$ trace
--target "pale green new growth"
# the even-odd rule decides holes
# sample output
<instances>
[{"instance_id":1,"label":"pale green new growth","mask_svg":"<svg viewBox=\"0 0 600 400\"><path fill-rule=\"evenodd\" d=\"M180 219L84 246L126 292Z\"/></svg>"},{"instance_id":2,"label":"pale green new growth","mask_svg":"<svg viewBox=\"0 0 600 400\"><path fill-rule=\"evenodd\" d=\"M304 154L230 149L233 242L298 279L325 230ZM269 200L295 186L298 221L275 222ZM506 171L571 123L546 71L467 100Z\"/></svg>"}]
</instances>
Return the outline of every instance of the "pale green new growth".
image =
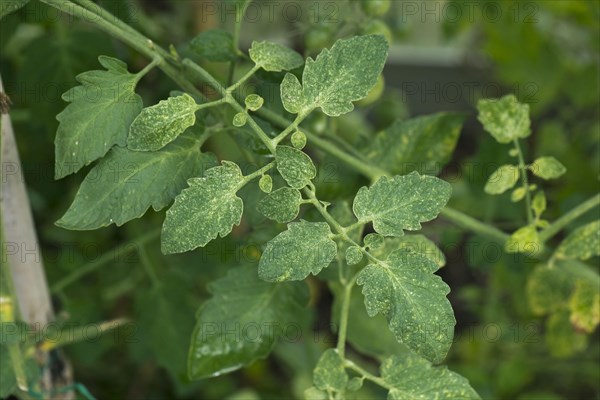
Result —
<instances>
[{"instance_id":1,"label":"pale green new growth","mask_svg":"<svg viewBox=\"0 0 600 400\"><path fill-rule=\"evenodd\" d=\"M417 253L404 249L392 252L386 260L373 262L359 272L357 282L363 289L367 311L370 317L380 313L387 318L390 329L398 340L432 362L439 362L444 359L452 342L455 321L451 305L446 297L450 290L448 286L434 273L438 268L435 262Z\"/></svg>"},{"instance_id":2,"label":"pale green new growth","mask_svg":"<svg viewBox=\"0 0 600 400\"><path fill-rule=\"evenodd\" d=\"M347 248L345 255L346 261L348 265L353 265L357 264L362 260L363 256L363 254L361 248L357 246L351 246Z\"/></svg>"},{"instance_id":3,"label":"pale green new growth","mask_svg":"<svg viewBox=\"0 0 600 400\"><path fill-rule=\"evenodd\" d=\"M267 71L279 72L284 70L287 71L300 67L304 62L302 56L293 50L279 44L265 41L261 42L254 41L249 51L250 57L255 64Z\"/></svg>"},{"instance_id":4,"label":"pale green new growth","mask_svg":"<svg viewBox=\"0 0 600 400\"><path fill-rule=\"evenodd\" d=\"M195 123L196 119L195 113L199 107L193 98L189 95L185 93L182 95L168 98L151 107L144 108L131 125L127 142L127 147L132 150L137 151L155 151L160 149L177 138L178 136Z\"/></svg>"},{"instance_id":5,"label":"pale green new growth","mask_svg":"<svg viewBox=\"0 0 600 400\"><path fill-rule=\"evenodd\" d=\"M388 400L441 399L480 399L478 395L465 378L449 370L444 366L432 366L430 362L410 353L399 356L393 356L383 361L381 368L381 377L389 387Z\"/></svg>"},{"instance_id":6,"label":"pale green new growth","mask_svg":"<svg viewBox=\"0 0 600 400\"><path fill-rule=\"evenodd\" d=\"M273 183L272 179L270 175L264 175L260 178L259 183L259 187L262 192L267 193L271 193L273 185Z\"/></svg>"},{"instance_id":7,"label":"pale green new growth","mask_svg":"<svg viewBox=\"0 0 600 400\"><path fill-rule=\"evenodd\" d=\"M569 309L571 312L570 320L573 325L579 329L588 333L592 333L600 322L600 288L595 284L583 281L578 281L575 286L575 290L569 302Z\"/></svg>"},{"instance_id":8,"label":"pale green new growth","mask_svg":"<svg viewBox=\"0 0 600 400\"><path fill-rule=\"evenodd\" d=\"M421 228L421 222L426 222L435 218L450 198L451 192L451 186L446 182L432 176L421 176L416 172L403 176L396 176L392 178L383 177L370 187L361 187L354 200L353 209L355 215L361 223L373 222L374 230L385 236L400 236L404 234L404 230L417 230Z\"/></svg>"},{"instance_id":9,"label":"pale green new growth","mask_svg":"<svg viewBox=\"0 0 600 400\"><path fill-rule=\"evenodd\" d=\"M374 86L387 58L388 45L383 36L375 35L367 35L337 41L331 49L324 49L315 59L307 58L302 80L301 100L297 99L300 86L299 82L293 75L287 74L281 88L283 102L286 109L293 113L305 114L316 108L321 108L326 115L337 116L350 112L355 108L352 102L366 97L370 90Z\"/></svg>"},{"instance_id":10,"label":"pale green new growth","mask_svg":"<svg viewBox=\"0 0 600 400\"><path fill-rule=\"evenodd\" d=\"M489 194L495 195L504 193L507 190L513 188L519 179L519 167L511 165L502 165L490 176L484 188L484 191Z\"/></svg>"},{"instance_id":11,"label":"pale green new growth","mask_svg":"<svg viewBox=\"0 0 600 400\"><path fill-rule=\"evenodd\" d=\"M56 224L61 227L74 230L91 230L114 224L120 226L133 219L141 217L151 205L155 211L162 210L185 187L187 179L200 175L203 169L210 165L216 165L213 154L202 154L198 148L198 141L194 139L193 133L183 135L175 141L157 152L137 152L116 146L91 170L82 183L73 203L65 214Z\"/></svg>"},{"instance_id":12,"label":"pale green new growth","mask_svg":"<svg viewBox=\"0 0 600 400\"><path fill-rule=\"evenodd\" d=\"M327 349L321 356L313 372L313 381L316 388L325 391L330 391L343 392L348 384L349 378L344 368L344 361L336 349Z\"/></svg>"},{"instance_id":13,"label":"pale green new growth","mask_svg":"<svg viewBox=\"0 0 600 400\"><path fill-rule=\"evenodd\" d=\"M517 202L523 199L527 193L528 191L528 189L523 187L517 187L511 194L511 201L513 202Z\"/></svg>"},{"instance_id":14,"label":"pale green new growth","mask_svg":"<svg viewBox=\"0 0 600 400\"><path fill-rule=\"evenodd\" d=\"M125 146L130 126L142 109L142 99L134 92L139 76L128 72L126 64L120 60L105 56L101 56L97 59L106 70L97 70L85 72L76 77L81 84L64 93L62 99L70 103L57 117L59 124L55 140L55 178L59 179L75 172L106 154L113 145Z\"/></svg>"},{"instance_id":15,"label":"pale green new growth","mask_svg":"<svg viewBox=\"0 0 600 400\"><path fill-rule=\"evenodd\" d=\"M556 256L563 258L578 258L584 260L586 260L594 256L600 255L600 219L575 229L563 242L562 242L556 251Z\"/></svg>"},{"instance_id":16,"label":"pale green new growth","mask_svg":"<svg viewBox=\"0 0 600 400\"><path fill-rule=\"evenodd\" d=\"M535 225L527 225L520 228L514 232L507 241L504 248L507 253L526 253L530 255L537 254L542 248L542 243L540 239Z\"/></svg>"},{"instance_id":17,"label":"pale green new growth","mask_svg":"<svg viewBox=\"0 0 600 400\"><path fill-rule=\"evenodd\" d=\"M302 201L302 196L298 190L286 187L284 187L274 191L266 196L259 202L257 207L259 211L266 217L280 223L286 223L295 219L298 215L300 205Z\"/></svg>"},{"instance_id":18,"label":"pale green new growth","mask_svg":"<svg viewBox=\"0 0 600 400\"><path fill-rule=\"evenodd\" d=\"M232 122L234 126L238 127L242 127L247 123L247 119L248 117L246 113L241 112L236 114L235 114Z\"/></svg>"},{"instance_id":19,"label":"pale green new growth","mask_svg":"<svg viewBox=\"0 0 600 400\"><path fill-rule=\"evenodd\" d=\"M337 251L336 243L330 237L332 233L328 224L323 222L312 222L302 221L298 223L289 223L288 230L281 233L268 242L259 262L259 275L263 280L270 281L301 280L307 277L311 273L316 276L323 268L327 267L335 256Z\"/></svg>"},{"instance_id":20,"label":"pale green new growth","mask_svg":"<svg viewBox=\"0 0 600 400\"><path fill-rule=\"evenodd\" d=\"M499 143L508 143L518 139L528 137L531 132L530 128L529 105L519 103L514 95L508 95L498 99L483 99L479 101L477 106L479 113L478 119L483 125L485 130L489 132Z\"/></svg>"},{"instance_id":21,"label":"pale green new growth","mask_svg":"<svg viewBox=\"0 0 600 400\"><path fill-rule=\"evenodd\" d=\"M248 109L252 111L256 111L261 108L264 103L264 99L260 96L255 94L249 94L245 99L245 104Z\"/></svg>"},{"instance_id":22,"label":"pale green new growth","mask_svg":"<svg viewBox=\"0 0 600 400\"><path fill-rule=\"evenodd\" d=\"M299 131L297 131L292 134L290 140L293 146L294 147L298 149L302 149L306 146L307 140L306 136L303 132Z\"/></svg>"},{"instance_id":23,"label":"pale green new growth","mask_svg":"<svg viewBox=\"0 0 600 400\"><path fill-rule=\"evenodd\" d=\"M540 192L537 192L533 199L532 204L532 209L537 219L539 219L543 213L546 209L547 205L547 203L545 195L543 191L538 191Z\"/></svg>"},{"instance_id":24,"label":"pale green new growth","mask_svg":"<svg viewBox=\"0 0 600 400\"><path fill-rule=\"evenodd\" d=\"M305 282L290 282L275 284L265 282L258 279L255 268L238 268L232 270L224 277L210 284L209 289L213 297L203 305L197 316L198 320L192 338L188 360L188 372L193 380L223 374L240 368L268 355L282 334L281 327L296 325L308 301L308 292ZM244 329L252 329L252 335L242 333ZM260 333L260 337L255 337L256 330Z\"/></svg>"},{"instance_id":25,"label":"pale green new growth","mask_svg":"<svg viewBox=\"0 0 600 400\"><path fill-rule=\"evenodd\" d=\"M536 159L533 164L529 168L533 174L543 179L547 180L551 179L555 179L561 176L566 172L566 168L554 157L541 157Z\"/></svg>"},{"instance_id":26,"label":"pale green new growth","mask_svg":"<svg viewBox=\"0 0 600 400\"><path fill-rule=\"evenodd\" d=\"M238 225L241 220L243 209L243 202L235 193L243 186L244 178L238 166L234 162L223 161L221 166L215 167L208 170L203 178L193 178L188 180L189 188L184 190L176 197L173 205L167 212L162 231L162 250L164 254L178 253L192 250L198 247L202 247L218 236L224 237L230 233L234 225Z\"/></svg>"},{"instance_id":27,"label":"pale green new growth","mask_svg":"<svg viewBox=\"0 0 600 400\"><path fill-rule=\"evenodd\" d=\"M316 175L316 169L310 157L298 149L288 146L278 146L276 150L276 155L277 169L289 186L296 189L301 189L307 185Z\"/></svg>"}]
</instances>

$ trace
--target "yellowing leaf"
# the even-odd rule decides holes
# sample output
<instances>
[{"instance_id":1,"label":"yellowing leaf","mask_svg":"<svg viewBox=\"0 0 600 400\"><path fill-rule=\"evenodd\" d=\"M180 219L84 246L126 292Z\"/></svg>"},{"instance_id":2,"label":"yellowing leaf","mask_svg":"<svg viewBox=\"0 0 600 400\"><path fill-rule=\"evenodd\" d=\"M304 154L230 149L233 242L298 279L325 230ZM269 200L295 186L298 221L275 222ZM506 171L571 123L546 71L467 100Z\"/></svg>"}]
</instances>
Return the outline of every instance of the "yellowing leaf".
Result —
<instances>
[{"instance_id":1,"label":"yellowing leaf","mask_svg":"<svg viewBox=\"0 0 600 400\"><path fill-rule=\"evenodd\" d=\"M483 125L485 130L489 132L499 143L507 143L520 138L524 138L530 135L529 104L520 104L514 95L508 95L498 99L483 99L478 102L477 106L479 113L478 119Z\"/></svg>"},{"instance_id":2,"label":"yellowing leaf","mask_svg":"<svg viewBox=\"0 0 600 400\"><path fill-rule=\"evenodd\" d=\"M563 258L578 258L584 260L586 260L596 255L600 255L600 220L598 220L577 228L571 233L567 237L559 246L556 252L556 256Z\"/></svg>"},{"instance_id":3,"label":"yellowing leaf","mask_svg":"<svg viewBox=\"0 0 600 400\"><path fill-rule=\"evenodd\" d=\"M517 166L509 165L502 165L490 176L484 188L484 191L489 194L495 195L504 193L507 190L512 188L517 182L519 178L519 169Z\"/></svg>"},{"instance_id":4,"label":"yellowing leaf","mask_svg":"<svg viewBox=\"0 0 600 400\"><path fill-rule=\"evenodd\" d=\"M541 157L536 159L533 164L529 168L533 174L543 179L547 180L551 179L555 179L561 176L566 172L566 168L554 157Z\"/></svg>"}]
</instances>

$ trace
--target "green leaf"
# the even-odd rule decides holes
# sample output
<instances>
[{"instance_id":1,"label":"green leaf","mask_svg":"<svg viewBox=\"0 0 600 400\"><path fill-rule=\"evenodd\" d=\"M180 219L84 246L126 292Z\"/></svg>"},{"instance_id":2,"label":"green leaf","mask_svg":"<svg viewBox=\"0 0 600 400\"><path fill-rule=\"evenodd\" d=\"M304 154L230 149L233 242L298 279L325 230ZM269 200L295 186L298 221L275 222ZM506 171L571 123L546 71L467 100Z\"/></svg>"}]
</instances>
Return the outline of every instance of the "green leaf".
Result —
<instances>
[{"instance_id":1,"label":"green leaf","mask_svg":"<svg viewBox=\"0 0 600 400\"><path fill-rule=\"evenodd\" d=\"M387 318L390 329L399 341L405 344L419 354L436 363L443 360L452 342L455 320L450 303L446 297L450 289L434 272L439 268L434 262L419 254L403 249L392 252L386 260L370 264L358 274L357 284L364 286L362 291L365 297L365 306L370 317L380 313Z\"/></svg>"},{"instance_id":2,"label":"green leaf","mask_svg":"<svg viewBox=\"0 0 600 400\"><path fill-rule=\"evenodd\" d=\"M593 332L600 322L600 289L598 286L582 280L576 282L574 293L569 301L570 319L571 324L579 330L589 333Z\"/></svg>"},{"instance_id":3,"label":"green leaf","mask_svg":"<svg viewBox=\"0 0 600 400\"><path fill-rule=\"evenodd\" d=\"M223 160L222 165L207 170L204 178L193 178L188 180L189 188L185 189L176 197L173 205L167 212L162 231L162 250L164 254L178 253L192 250L198 247L202 247L218 236L224 237L230 233L234 225L238 225L241 220L243 209L243 201L235 194L243 185L245 181L240 169L235 163Z\"/></svg>"},{"instance_id":4,"label":"green leaf","mask_svg":"<svg viewBox=\"0 0 600 400\"><path fill-rule=\"evenodd\" d=\"M11 394L15 394L19 392L14 370L12 363L8 346L0 343L0 398L9 398ZM39 378L40 372L39 366L33 357L29 357L24 360L24 371L28 382L37 382ZM25 354L30 347L22 346L22 354ZM2 332L3 337L7 335L7 332Z\"/></svg>"},{"instance_id":5,"label":"green leaf","mask_svg":"<svg viewBox=\"0 0 600 400\"><path fill-rule=\"evenodd\" d=\"M106 70L87 71L77 76L77 80L82 84L73 88L63 94L62 99L70 103L56 118L60 122L55 139L55 178L59 179L77 171L99 158L103 157L113 145L125 146L130 125L142 108L142 99L133 91L140 77L127 71L127 65L119 60L101 55L98 60Z\"/></svg>"},{"instance_id":6,"label":"green leaf","mask_svg":"<svg viewBox=\"0 0 600 400\"><path fill-rule=\"evenodd\" d=\"M496 195L504 193L505 191L514 187L517 182L519 178L519 169L517 166L509 165L502 165L490 176L484 188L484 191L489 194Z\"/></svg>"},{"instance_id":7,"label":"green leaf","mask_svg":"<svg viewBox=\"0 0 600 400\"><path fill-rule=\"evenodd\" d=\"M548 314L562 309L567 302L572 291L574 283L573 277L564 271L564 269L557 266L550 267L545 265L540 265L530 274L527 284L527 294L530 308L534 314L541 315Z\"/></svg>"},{"instance_id":8,"label":"green leaf","mask_svg":"<svg viewBox=\"0 0 600 400\"><path fill-rule=\"evenodd\" d=\"M259 183L259 188L265 193L271 193L273 185L273 183L272 179L270 175L264 175L260 178Z\"/></svg>"},{"instance_id":9,"label":"green leaf","mask_svg":"<svg viewBox=\"0 0 600 400\"><path fill-rule=\"evenodd\" d=\"M284 70L287 71L300 67L304 62L304 60L300 54L282 45L275 43L265 41L261 42L254 41L249 51L249 56L256 65L267 71L279 72Z\"/></svg>"},{"instance_id":10,"label":"green leaf","mask_svg":"<svg viewBox=\"0 0 600 400\"><path fill-rule=\"evenodd\" d=\"M264 99L260 96L256 94L249 94L245 99L245 104L248 109L252 111L256 111L261 108L264 103Z\"/></svg>"},{"instance_id":11,"label":"green leaf","mask_svg":"<svg viewBox=\"0 0 600 400\"><path fill-rule=\"evenodd\" d=\"M137 152L120 147L114 147L88 174L81 185L73 203L62 218L55 224L61 227L74 230L93 230L113 224L120 226L133 219L142 217L151 206L156 211L162 210L186 185L187 179L201 175L203 170L216 164L214 155L201 153L193 134L186 134L157 152Z\"/></svg>"},{"instance_id":12,"label":"green leaf","mask_svg":"<svg viewBox=\"0 0 600 400\"><path fill-rule=\"evenodd\" d=\"M357 264L361 261L363 257L363 253L360 247L356 246L351 246L346 249L345 259L346 258L347 265L353 265Z\"/></svg>"},{"instance_id":13,"label":"green leaf","mask_svg":"<svg viewBox=\"0 0 600 400\"><path fill-rule=\"evenodd\" d=\"M397 120L393 124L377 134L366 148L364 153L368 159L394 174L404 174L415 170L421 173L437 173L449 161L454 150L465 118L463 114L449 113L439 113L434 115L423 116L407 120Z\"/></svg>"},{"instance_id":14,"label":"green leaf","mask_svg":"<svg viewBox=\"0 0 600 400\"><path fill-rule=\"evenodd\" d=\"M314 387L310 387L304 391L304 399L307 400L328 400L328 396L327 393L320 390Z\"/></svg>"},{"instance_id":15,"label":"green leaf","mask_svg":"<svg viewBox=\"0 0 600 400\"><path fill-rule=\"evenodd\" d=\"M214 295L200 309L197 315L197 323L192 337L188 361L188 373L191 380L220 375L240 368L268 355L280 337L286 334L285 329L291 325L297 325L297 318L305 312L304 308L308 301L308 291L305 283L300 282L271 284L258 280L255 268L239 268L230 270L227 276L209 284L209 291Z\"/></svg>"},{"instance_id":16,"label":"green leaf","mask_svg":"<svg viewBox=\"0 0 600 400\"><path fill-rule=\"evenodd\" d=\"M566 239L565 238L556 251L556 255L561 258L576 258L586 260L594 256L600 255L600 220L595 221L579 227L569 234Z\"/></svg>"},{"instance_id":17,"label":"green leaf","mask_svg":"<svg viewBox=\"0 0 600 400\"><path fill-rule=\"evenodd\" d=\"M568 312L560 311L550 316L546 323L546 327L545 338L551 354L556 357L561 358L569 357L576 353L585 349L587 345L587 336L583 333L577 332L571 324Z\"/></svg>"},{"instance_id":18,"label":"green leaf","mask_svg":"<svg viewBox=\"0 0 600 400\"><path fill-rule=\"evenodd\" d=\"M445 266L446 260L443 252L439 249L435 243L422 234L410 234L399 237L385 238L381 246L371 251L372 254L379 258L384 258L393 251L403 249L411 251L429 259L435 263L440 268Z\"/></svg>"},{"instance_id":19,"label":"green leaf","mask_svg":"<svg viewBox=\"0 0 600 400\"><path fill-rule=\"evenodd\" d=\"M316 108L320 107L324 113L330 116L338 116L352 111L354 107L352 102L364 98L375 84L384 66L388 52L388 43L381 35L368 35L366 36L356 36L349 39L338 40L331 49L325 49L314 59L308 58L303 72L302 105L298 113L305 114ZM290 78L285 79L290 79L282 89L283 93L282 98L288 98L293 96L289 89L297 92L297 84Z\"/></svg>"},{"instance_id":20,"label":"green leaf","mask_svg":"<svg viewBox=\"0 0 600 400\"><path fill-rule=\"evenodd\" d=\"M555 179L561 176L566 172L566 168L554 157L541 157L536 159L533 164L529 168L533 174L543 179L547 180L551 179Z\"/></svg>"},{"instance_id":21,"label":"green leaf","mask_svg":"<svg viewBox=\"0 0 600 400\"><path fill-rule=\"evenodd\" d=\"M302 86L300 82L296 76L287 72L281 84L280 88L282 104L287 111L293 114L299 113L302 109L303 104L302 91Z\"/></svg>"},{"instance_id":22,"label":"green leaf","mask_svg":"<svg viewBox=\"0 0 600 400\"><path fill-rule=\"evenodd\" d=\"M417 172L413 172L408 175L402 176L396 176L392 178L382 177L370 188L364 187L360 188L354 200L353 209L355 215L362 224L372 221L375 231L385 236L403 236L403 230L417 230L421 228L421 222L426 222L435 218L450 198L451 192L451 186L446 182L432 176L421 176Z\"/></svg>"},{"instance_id":23,"label":"green leaf","mask_svg":"<svg viewBox=\"0 0 600 400\"><path fill-rule=\"evenodd\" d=\"M132 123L127 141L127 146L130 150L139 151L155 151L160 149L177 138L182 133L196 122L196 118L195 113L199 107L195 100L185 92L183 95L168 98L151 107L144 108Z\"/></svg>"},{"instance_id":24,"label":"green leaf","mask_svg":"<svg viewBox=\"0 0 600 400\"><path fill-rule=\"evenodd\" d=\"M300 149L304 148L307 142L307 140L306 136L303 132L299 131L295 131L292 135L290 139L292 144L294 148Z\"/></svg>"},{"instance_id":25,"label":"green leaf","mask_svg":"<svg viewBox=\"0 0 600 400\"><path fill-rule=\"evenodd\" d=\"M236 57L236 52L234 47L232 34L222 29L212 29L199 33L190 43L192 50L202 59L213 62L228 62L234 60Z\"/></svg>"},{"instance_id":26,"label":"green leaf","mask_svg":"<svg viewBox=\"0 0 600 400\"><path fill-rule=\"evenodd\" d=\"M25 6L30 0L12 0L8 1L3 1L0 5L0 19L4 18L5 16L17 11L21 8Z\"/></svg>"},{"instance_id":27,"label":"green leaf","mask_svg":"<svg viewBox=\"0 0 600 400\"><path fill-rule=\"evenodd\" d=\"M541 218L540 217L546 209L547 205L546 199L545 195L543 191L538 191L540 192L537 192L532 201L532 209L537 219Z\"/></svg>"},{"instance_id":28,"label":"green leaf","mask_svg":"<svg viewBox=\"0 0 600 400\"><path fill-rule=\"evenodd\" d=\"M517 202L523 199L525 196L528 190L526 188L522 187L517 187L511 194L511 201L513 202Z\"/></svg>"},{"instance_id":29,"label":"green leaf","mask_svg":"<svg viewBox=\"0 0 600 400\"><path fill-rule=\"evenodd\" d=\"M529 105L519 103L514 95L508 95L498 99L483 99L479 101L477 106L479 113L478 119L483 125L485 130L489 132L499 143L507 143L520 138L525 138L529 136L531 132L530 128Z\"/></svg>"},{"instance_id":30,"label":"green leaf","mask_svg":"<svg viewBox=\"0 0 600 400\"><path fill-rule=\"evenodd\" d=\"M517 231L513 232L509 239L505 242L505 251L508 253L525 253L531 256L537 254L542 250L543 244L540 238L535 225L528 225L518 229Z\"/></svg>"},{"instance_id":31,"label":"green leaf","mask_svg":"<svg viewBox=\"0 0 600 400\"><path fill-rule=\"evenodd\" d=\"M434 366L429 362L409 352L402 356L393 356L385 360L381 366L381 378L390 386L388 400L439 399L479 399L480 397L470 385L468 380L460 375L449 370L444 366Z\"/></svg>"},{"instance_id":32,"label":"green leaf","mask_svg":"<svg viewBox=\"0 0 600 400\"><path fill-rule=\"evenodd\" d=\"M384 245L384 238L383 236L376 233L370 233L365 236L363 240L364 242L364 246L370 249L371 250L375 250L379 248Z\"/></svg>"},{"instance_id":33,"label":"green leaf","mask_svg":"<svg viewBox=\"0 0 600 400\"><path fill-rule=\"evenodd\" d=\"M344 361L336 349L328 349L323 353L316 366L313 372L313 383L319 390L343 392L348 384L349 378L344 369Z\"/></svg>"},{"instance_id":34,"label":"green leaf","mask_svg":"<svg viewBox=\"0 0 600 400\"><path fill-rule=\"evenodd\" d=\"M246 113L242 112L235 114L232 122L234 126L238 127L242 127L247 123L247 119L248 117Z\"/></svg>"},{"instance_id":35,"label":"green leaf","mask_svg":"<svg viewBox=\"0 0 600 400\"><path fill-rule=\"evenodd\" d=\"M269 194L259 202L257 208L264 216L280 223L286 223L293 220L298 216L300 205L302 201L302 196L298 190L286 187L282 187Z\"/></svg>"},{"instance_id":36,"label":"green leaf","mask_svg":"<svg viewBox=\"0 0 600 400\"><path fill-rule=\"evenodd\" d=\"M259 275L263 280L270 281L303 280L311 273L316 276L323 268L327 267L336 255L337 249L336 243L330 238L332 234L328 224L323 222L312 222L303 221L296 223L289 223L287 231L282 232L268 243L259 263Z\"/></svg>"},{"instance_id":37,"label":"green leaf","mask_svg":"<svg viewBox=\"0 0 600 400\"><path fill-rule=\"evenodd\" d=\"M310 157L303 152L290 146L278 146L276 150L276 154L275 158L277 163L277 168L281 175L291 188L301 189L307 185L316 175L316 169Z\"/></svg>"}]
</instances>

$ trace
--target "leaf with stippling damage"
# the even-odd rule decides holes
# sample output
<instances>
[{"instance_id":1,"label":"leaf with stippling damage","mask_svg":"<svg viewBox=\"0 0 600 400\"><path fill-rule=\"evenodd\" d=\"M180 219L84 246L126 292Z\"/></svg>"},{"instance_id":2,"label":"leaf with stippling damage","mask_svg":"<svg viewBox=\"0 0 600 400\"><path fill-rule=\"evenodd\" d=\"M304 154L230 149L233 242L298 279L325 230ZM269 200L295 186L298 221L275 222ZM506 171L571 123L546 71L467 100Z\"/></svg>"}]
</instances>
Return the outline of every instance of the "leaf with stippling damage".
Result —
<instances>
[{"instance_id":1,"label":"leaf with stippling damage","mask_svg":"<svg viewBox=\"0 0 600 400\"><path fill-rule=\"evenodd\" d=\"M381 368L381 377L389 387L388 400L440 399L479 399L480 397L470 385L468 380L460 375L449 370L444 366L434 366L428 361L410 353L406 353L401 356L393 356L383 361Z\"/></svg>"},{"instance_id":2,"label":"leaf with stippling damage","mask_svg":"<svg viewBox=\"0 0 600 400\"><path fill-rule=\"evenodd\" d=\"M304 60L300 54L293 50L279 44L265 41L261 42L254 41L249 51L249 56L256 65L261 67L267 71L279 72L284 70L287 71L300 67L304 62Z\"/></svg>"},{"instance_id":3,"label":"leaf with stippling damage","mask_svg":"<svg viewBox=\"0 0 600 400\"><path fill-rule=\"evenodd\" d=\"M349 378L346 372L345 373L344 361L336 349L327 349L321 356L313 372L313 381L316 388L326 391L334 391L343 392L348 384Z\"/></svg>"},{"instance_id":4,"label":"leaf with stippling damage","mask_svg":"<svg viewBox=\"0 0 600 400\"><path fill-rule=\"evenodd\" d=\"M551 179L555 179L563 175L566 171L566 167L555 158L553 157L541 157L536 159L533 164L529 168L533 174L543 179L547 180Z\"/></svg>"},{"instance_id":5,"label":"leaf with stippling damage","mask_svg":"<svg viewBox=\"0 0 600 400\"><path fill-rule=\"evenodd\" d=\"M263 280L270 281L301 280L306 278L311 273L316 276L323 268L327 267L335 256L337 251L336 243L331 238L332 234L328 224L323 222L312 222L303 221L288 224L288 230L281 233L268 242L265 250L261 257L259 264L259 275Z\"/></svg>"},{"instance_id":6,"label":"leaf with stippling damage","mask_svg":"<svg viewBox=\"0 0 600 400\"><path fill-rule=\"evenodd\" d=\"M199 106L191 96L185 93L183 95L168 98L151 107L144 108L140 114L136 117L131 126L127 143L128 148L135 151L155 151L160 149L177 138L182 133L188 128L194 124L196 120L195 112L198 110Z\"/></svg>"},{"instance_id":7,"label":"leaf with stippling damage","mask_svg":"<svg viewBox=\"0 0 600 400\"><path fill-rule=\"evenodd\" d=\"M408 175L390 178L382 177L369 188L363 187L359 190L354 200L353 209L354 213L361 223L366 223L372 221L375 231L386 236L403 236L403 230L417 230L421 228L421 222L426 222L435 218L450 198L451 192L451 186L446 182L435 177L419 175L416 171Z\"/></svg>"},{"instance_id":8,"label":"leaf with stippling damage","mask_svg":"<svg viewBox=\"0 0 600 400\"><path fill-rule=\"evenodd\" d=\"M580 258L578 259L586 260L593 256L600 255L600 220L598 220L577 228L571 233L567 237L559 246L556 252L556 256L563 258Z\"/></svg>"},{"instance_id":9,"label":"leaf with stippling damage","mask_svg":"<svg viewBox=\"0 0 600 400\"><path fill-rule=\"evenodd\" d=\"M138 75L129 73L125 62L109 57L101 56L97 59L106 70L97 70L85 72L76 77L81 84L64 93L62 99L70 103L57 117L59 124L55 140L55 178L59 179L75 172L99 158L103 157L114 145L125 146L130 126L142 109L142 98L134 92L135 87L139 79Z\"/></svg>"},{"instance_id":10,"label":"leaf with stippling damage","mask_svg":"<svg viewBox=\"0 0 600 400\"><path fill-rule=\"evenodd\" d=\"M508 143L514 140L527 137L531 134L529 112L529 104L520 104L514 95L508 95L498 99L483 99L478 102L477 106L479 113L478 119L483 125L486 130L500 143Z\"/></svg>"},{"instance_id":11,"label":"leaf with stippling damage","mask_svg":"<svg viewBox=\"0 0 600 400\"><path fill-rule=\"evenodd\" d=\"M570 320L573 325L579 330L584 331L588 333L592 333L600 323L600 287L596 284L581 280L576 282L575 289L569 302L569 310L571 311Z\"/></svg>"},{"instance_id":12,"label":"leaf with stippling damage","mask_svg":"<svg viewBox=\"0 0 600 400\"><path fill-rule=\"evenodd\" d=\"M152 206L155 211L162 210L186 185L187 179L200 175L207 167L217 165L214 155L200 153L197 142L193 133L183 135L174 142L156 152L136 152L117 146L91 170L81 185L73 203L64 215L56 224L61 227L74 230L91 230L114 224L120 226L133 219L140 217Z\"/></svg>"},{"instance_id":13,"label":"leaf with stippling damage","mask_svg":"<svg viewBox=\"0 0 600 400\"><path fill-rule=\"evenodd\" d=\"M302 86L296 76L290 73L287 73L284 78L282 82L280 87L280 91L282 103L285 109L289 112L293 114L297 114L302 108L303 103L302 94Z\"/></svg>"},{"instance_id":14,"label":"leaf with stippling damage","mask_svg":"<svg viewBox=\"0 0 600 400\"><path fill-rule=\"evenodd\" d=\"M402 248L391 253L387 259L371 263L358 274L357 283L363 286L367 311L370 317L380 313L387 318L390 330L394 333L397 340L405 344L420 355L435 363L444 359L452 342L455 322L452 308L446 296L450 291L448 286L434 272L439 268L435 262L419 254Z\"/></svg>"},{"instance_id":15,"label":"leaf with stippling damage","mask_svg":"<svg viewBox=\"0 0 600 400\"><path fill-rule=\"evenodd\" d=\"M240 368L268 355L282 335L281 327L297 326L298 316L305 312L304 308L308 301L308 292L305 282L289 282L274 284L265 282L258 279L255 268L237 268L230 271L227 276L211 283L208 288L213 297L202 306L197 314L198 318L191 342L188 359L188 374L193 380L223 374Z\"/></svg>"},{"instance_id":16,"label":"leaf with stippling damage","mask_svg":"<svg viewBox=\"0 0 600 400\"><path fill-rule=\"evenodd\" d=\"M507 190L512 188L517 182L519 178L519 169L517 166L509 165L502 165L490 176L484 188L484 191L489 194L495 195L504 193Z\"/></svg>"},{"instance_id":17,"label":"leaf with stippling damage","mask_svg":"<svg viewBox=\"0 0 600 400\"><path fill-rule=\"evenodd\" d=\"M277 163L277 169L289 186L296 189L301 189L307 185L316 175L316 169L310 157L303 152L295 148L288 146L278 146L276 150L276 154L275 158Z\"/></svg>"},{"instance_id":18,"label":"leaf with stippling damage","mask_svg":"<svg viewBox=\"0 0 600 400\"><path fill-rule=\"evenodd\" d=\"M331 49L324 49L315 59L307 58L302 80L302 106L298 109L299 113L305 114L316 108L321 108L326 115L337 116L350 112L354 109L353 101L357 101L365 97L376 83L385 63L388 52L388 43L381 35L354 36L349 39L338 40ZM287 87L297 91L297 83L289 81ZM287 93L282 97L289 97Z\"/></svg>"},{"instance_id":19,"label":"leaf with stippling damage","mask_svg":"<svg viewBox=\"0 0 600 400\"><path fill-rule=\"evenodd\" d=\"M283 187L272 192L265 197L259 202L257 207L260 213L268 218L281 223L286 223L296 218L299 212L299 208L302 201L302 196L298 190L286 187Z\"/></svg>"},{"instance_id":20,"label":"leaf with stippling damage","mask_svg":"<svg viewBox=\"0 0 600 400\"><path fill-rule=\"evenodd\" d=\"M189 187L181 192L175 199L173 206L168 210L162 229L162 250L164 254L178 253L192 250L198 247L202 247L218 236L224 237L230 233L234 225L238 225L241 220L243 209L243 201L235 194L244 185L244 178L239 168L235 163L223 161L221 166L215 167L208 170L203 178L193 178L188 180Z\"/></svg>"}]
</instances>

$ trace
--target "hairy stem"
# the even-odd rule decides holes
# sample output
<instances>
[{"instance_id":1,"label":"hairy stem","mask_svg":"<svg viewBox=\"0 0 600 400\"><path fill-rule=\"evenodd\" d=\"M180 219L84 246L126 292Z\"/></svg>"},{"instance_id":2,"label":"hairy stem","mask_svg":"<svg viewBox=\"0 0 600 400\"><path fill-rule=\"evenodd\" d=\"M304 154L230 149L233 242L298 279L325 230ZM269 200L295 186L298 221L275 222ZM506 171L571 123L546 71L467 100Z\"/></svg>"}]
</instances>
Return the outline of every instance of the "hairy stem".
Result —
<instances>
[{"instance_id":1,"label":"hairy stem","mask_svg":"<svg viewBox=\"0 0 600 400\"><path fill-rule=\"evenodd\" d=\"M540 232L539 236L543 243L551 238L573 221L590 210L600 205L600 194L597 194L569 211L546 228Z\"/></svg>"}]
</instances>

